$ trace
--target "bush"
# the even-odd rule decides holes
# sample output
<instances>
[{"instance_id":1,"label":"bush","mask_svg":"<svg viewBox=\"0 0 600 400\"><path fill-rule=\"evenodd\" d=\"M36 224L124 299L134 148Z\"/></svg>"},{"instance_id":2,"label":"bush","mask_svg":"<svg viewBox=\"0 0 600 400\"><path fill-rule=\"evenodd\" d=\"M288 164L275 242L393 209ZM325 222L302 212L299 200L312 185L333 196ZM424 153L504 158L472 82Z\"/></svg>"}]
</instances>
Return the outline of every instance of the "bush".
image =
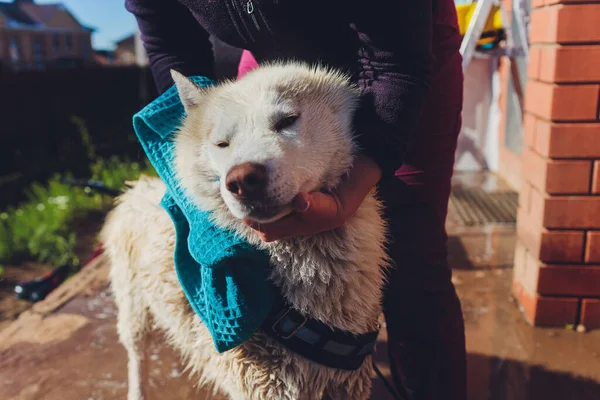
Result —
<instances>
[{"instance_id":1,"label":"bush","mask_svg":"<svg viewBox=\"0 0 600 400\"><path fill-rule=\"evenodd\" d=\"M18 206L9 208L0 214L0 264L17 263L24 261L34 261L47 264L58 265L69 264L78 265L79 261L74 251L77 238L72 225L75 219L83 218L90 213L95 211L106 212L112 204L112 198L94 192L89 188L74 187L62 182L60 175L55 175L44 185L35 182L26 191L26 201ZM156 176L155 172L147 161L141 164L113 157L109 159L98 159L91 165L92 179L101 181L110 189L122 189L126 180L135 180L141 173Z\"/></svg>"}]
</instances>

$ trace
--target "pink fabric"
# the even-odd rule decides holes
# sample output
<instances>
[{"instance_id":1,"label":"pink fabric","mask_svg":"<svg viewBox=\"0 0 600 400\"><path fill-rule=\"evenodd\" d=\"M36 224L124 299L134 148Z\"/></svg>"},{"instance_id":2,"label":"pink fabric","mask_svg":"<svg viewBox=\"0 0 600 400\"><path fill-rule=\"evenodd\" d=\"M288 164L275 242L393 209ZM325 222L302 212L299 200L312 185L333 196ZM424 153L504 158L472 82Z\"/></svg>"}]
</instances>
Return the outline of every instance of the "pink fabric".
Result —
<instances>
[{"instance_id":1,"label":"pink fabric","mask_svg":"<svg viewBox=\"0 0 600 400\"><path fill-rule=\"evenodd\" d=\"M258 63L250 52L246 50L243 50L238 67L238 72L237 79L239 79L248 72L257 67L258 67Z\"/></svg>"}]
</instances>

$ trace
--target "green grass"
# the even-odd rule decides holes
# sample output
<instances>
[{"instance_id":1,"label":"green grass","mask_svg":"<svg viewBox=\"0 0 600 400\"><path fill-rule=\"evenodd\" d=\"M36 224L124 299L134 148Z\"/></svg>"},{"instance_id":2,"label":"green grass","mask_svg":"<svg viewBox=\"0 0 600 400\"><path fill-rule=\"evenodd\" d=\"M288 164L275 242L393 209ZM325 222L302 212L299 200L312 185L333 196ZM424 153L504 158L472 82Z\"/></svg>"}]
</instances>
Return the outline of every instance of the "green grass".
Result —
<instances>
[{"instance_id":1,"label":"green grass","mask_svg":"<svg viewBox=\"0 0 600 400\"><path fill-rule=\"evenodd\" d=\"M80 221L92 212L105 212L112 206L112 197L99 194L88 188L73 187L61 182L60 176L56 175L45 184L35 183L26 189L26 201L15 207L11 207L0 213L0 277L2 273L1 264L18 264L24 261L32 261L56 266L68 263L76 266L80 263L74 250L77 242L77 236L72 226L75 219ZM148 175L157 176L147 161L142 164L114 157L109 159L98 159L91 165L92 179L99 180L112 189L123 189L125 181L137 179L141 173Z\"/></svg>"}]
</instances>

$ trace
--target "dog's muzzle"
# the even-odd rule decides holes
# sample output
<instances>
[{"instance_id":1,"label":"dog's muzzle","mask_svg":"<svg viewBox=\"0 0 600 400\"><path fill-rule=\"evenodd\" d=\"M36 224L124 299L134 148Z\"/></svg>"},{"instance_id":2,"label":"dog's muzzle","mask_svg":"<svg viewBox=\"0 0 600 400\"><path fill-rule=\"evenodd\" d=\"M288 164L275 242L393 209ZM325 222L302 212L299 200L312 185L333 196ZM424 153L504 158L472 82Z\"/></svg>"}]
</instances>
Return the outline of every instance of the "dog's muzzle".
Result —
<instances>
[{"instance_id":1,"label":"dog's muzzle","mask_svg":"<svg viewBox=\"0 0 600 400\"><path fill-rule=\"evenodd\" d=\"M242 164L237 165L231 168L227 174L225 184L228 191L238 200L242 202L247 202L258 203L265 200L267 192L268 178L267 170L265 166L260 164L247 162Z\"/></svg>"}]
</instances>

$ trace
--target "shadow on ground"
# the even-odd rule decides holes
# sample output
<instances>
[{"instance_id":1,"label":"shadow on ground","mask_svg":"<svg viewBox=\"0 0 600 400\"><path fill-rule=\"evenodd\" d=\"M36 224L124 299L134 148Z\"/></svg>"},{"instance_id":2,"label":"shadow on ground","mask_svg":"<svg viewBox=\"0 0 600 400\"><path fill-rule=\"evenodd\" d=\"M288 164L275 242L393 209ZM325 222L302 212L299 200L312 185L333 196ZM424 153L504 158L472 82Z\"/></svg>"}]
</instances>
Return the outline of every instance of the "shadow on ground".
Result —
<instances>
[{"instance_id":1,"label":"shadow on ground","mask_svg":"<svg viewBox=\"0 0 600 400\"><path fill-rule=\"evenodd\" d=\"M469 353L467 357L468 379L468 400L600 400L600 382L593 379L577 376L571 373L550 370L541 365L531 364L527 362L480 354ZM377 363L384 372L384 376L391 382L388 369L387 346L385 342L378 343L376 359ZM389 400L393 398L388 392L383 382L378 377L374 383L373 399Z\"/></svg>"},{"instance_id":2,"label":"shadow on ground","mask_svg":"<svg viewBox=\"0 0 600 400\"><path fill-rule=\"evenodd\" d=\"M468 354L469 400L600 400L600 384L593 380L575 376L567 373L550 371L539 365L531 365L518 361L473 354Z\"/></svg>"}]
</instances>

